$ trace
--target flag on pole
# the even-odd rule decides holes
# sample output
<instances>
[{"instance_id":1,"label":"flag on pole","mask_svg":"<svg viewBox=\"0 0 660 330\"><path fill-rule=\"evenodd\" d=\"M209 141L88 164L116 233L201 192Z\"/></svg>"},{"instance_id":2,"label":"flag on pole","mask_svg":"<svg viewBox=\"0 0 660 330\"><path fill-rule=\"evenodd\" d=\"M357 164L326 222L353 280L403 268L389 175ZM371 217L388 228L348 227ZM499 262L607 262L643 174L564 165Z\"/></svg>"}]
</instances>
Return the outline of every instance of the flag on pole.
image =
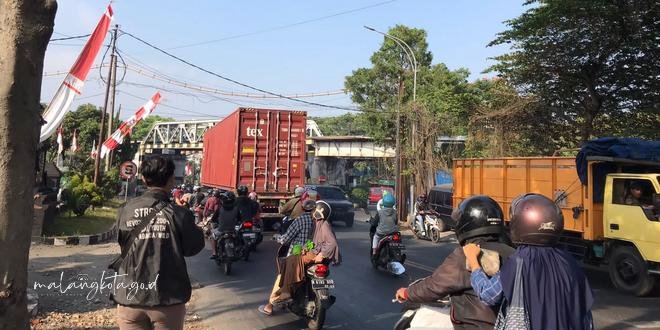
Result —
<instances>
[{"instance_id":1,"label":"flag on pole","mask_svg":"<svg viewBox=\"0 0 660 330\"><path fill-rule=\"evenodd\" d=\"M58 155L63 153L62 152L64 151L63 138L62 128L60 125L57 137L58 149Z\"/></svg>"},{"instance_id":2,"label":"flag on pole","mask_svg":"<svg viewBox=\"0 0 660 330\"><path fill-rule=\"evenodd\" d=\"M193 173L193 171L191 163L186 163L185 170L185 175L187 176L191 176Z\"/></svg>"},{"instance_id":3,"label":"flag on pole","mask_svg":"<svg viewBox=\"0 0 660 330\"><path fill-rule=\"evenodd\" d=\"M92 148L90 152L90 158L92 159L96 159L97 154L96 139L95 141L94 139Z\"/></svg>"},{"instance_id":4,"label":"flag on pole","mask_svg":"<svg viewBox=\"0 0 660 330\"><path fill-rule=\"evenodd\" d=\"M80 94L87 76L103 43L109 28L111 20L113 19L113 11L111 5L108 5L107 9L84 47L78 58L53 97L42 115L46 123L41 127L40 138L41 143L50 137L61 123L68 110L71 103L76 94Z\"/></svg>"},{"instance_id":5,"label":"flag on pole","mask_svg":"<svg viewBox=\"0 0 660 330\"><path fill-rule=\"evenodd\" d=\"M123 143L125 137L131 134L133 127L143 119L149 116L149 114L153 111L160 100L161 96L159 92L155 93L149 101L143 106L131 117L120 125L118 129L103 143L99 157L104 158L110 151L114 150Z\"/></svg>"},{"instance_id":6,"label":"flag on pole","mask_svg":"<svg viewBox=\"0 0 660 330\"><path fill-rule=\"evenodd\" d=\"M79 148L77 140L77 130L74 130L73 138L72 140L71 151L72 153L76 153L79 149Z\"/></svg>"}]
</instances>

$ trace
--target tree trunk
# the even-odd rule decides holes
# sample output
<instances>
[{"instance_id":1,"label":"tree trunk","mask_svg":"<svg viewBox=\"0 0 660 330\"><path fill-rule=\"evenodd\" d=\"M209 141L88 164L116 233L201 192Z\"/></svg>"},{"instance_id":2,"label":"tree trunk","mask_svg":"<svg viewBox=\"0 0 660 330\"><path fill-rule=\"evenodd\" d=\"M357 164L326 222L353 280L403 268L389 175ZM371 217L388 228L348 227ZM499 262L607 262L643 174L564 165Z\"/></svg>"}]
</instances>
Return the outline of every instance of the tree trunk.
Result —
<instances>
[{"instance_id":1,"label":"tree trunk","mask_svg":"<svg viewBox=\"0 0 660 330\"><path fill-rule=\"evenodd\" d=\"M0 155L0 192L0 243L0 329L29 329L26 295L27 279L27 269L33 213L33 191L35 184L35 173L33 165L35 163L40 126L40 95L44 57L47 44L52 32L57 4L54 0L37 0L33 1L13 0L0 0Z\"/></svg>"}]
</instances>

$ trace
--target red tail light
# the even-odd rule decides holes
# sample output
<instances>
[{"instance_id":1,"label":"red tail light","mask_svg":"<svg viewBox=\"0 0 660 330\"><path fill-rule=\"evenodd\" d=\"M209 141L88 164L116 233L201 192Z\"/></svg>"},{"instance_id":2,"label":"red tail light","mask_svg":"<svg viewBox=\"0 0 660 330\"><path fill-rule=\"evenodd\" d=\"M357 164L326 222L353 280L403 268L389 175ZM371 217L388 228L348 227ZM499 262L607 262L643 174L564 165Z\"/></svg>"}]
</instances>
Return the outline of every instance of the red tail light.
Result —
<instances>
[{"instance_id":1,"label":"red tail light","mask_svg":"<svg viewBox=\"0 0 660 330\"><path fill-rule=\"evenodd\" d=\"M249 229L253 227L253 223L249 221L247 221L243 223L242 227L245 229Z\"/></svg>"},{"instance_id":2,"label":"red tail light","mask_svg":"<svg viewBox=\"0 0 660 330\"><path fill-rule=\"evenodd\" d=\"M323 278L327 276L328 271L328 267L324 264L317 264L315 269L315 273L316 277Z\"/></svg>"},{"instance_id":3,"label":"red tail light","mask_svg":"<svg viewBox=\"0 0 660 330\"><path fill-rule=\"evenodd\" d=\"M400 234L394 234L392 237L392 241L395 242L401 242L401 238Z\"/></svg>"}]
</instances>

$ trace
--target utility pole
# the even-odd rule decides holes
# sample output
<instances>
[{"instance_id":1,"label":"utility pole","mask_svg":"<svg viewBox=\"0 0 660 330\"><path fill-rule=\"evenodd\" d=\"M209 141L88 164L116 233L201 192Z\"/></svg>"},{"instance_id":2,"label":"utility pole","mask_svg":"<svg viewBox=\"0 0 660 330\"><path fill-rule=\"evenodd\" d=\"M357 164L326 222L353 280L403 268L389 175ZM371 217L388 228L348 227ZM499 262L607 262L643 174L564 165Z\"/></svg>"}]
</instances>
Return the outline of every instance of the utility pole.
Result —
<instances>
[{"instance_id":1,"label":"utility pole","mask_svg":"<svg viewBox=\"0 0 660 330\"><path fill-rule=\"evenodd\" d=\"M99 133L99 142L97 146L97 155L95 159L94 169L94 184L99 186L101 177L100 164L101 149L102 145L105 140L105 125L106 113L109 104L111 81L113 73L114 65L115 64L113 59L116 55L116 43L118 27L116 24L112 35L111 48L111 56L110 67L108 73L108 78L105 95L104 107L101 113L101 121Z\"/></svg>"},{"instance_id":2,"label":"utility pole","mask_svg":"<svg viewBox=\"0 0 660 330\"><path fill-rule=\"evenodd\" d=\"M111 114L108 121L108 129L107 133L108 137L113 133L113 124L115 117L114 104L115 106L116 84L117 57L113 47L113 51L111 55L111 64L112 72L111 85L111 89L110 108ZM105 166L105 171L108 171L112 163L113 151L110 151L106 159ZM115 31L119 30L118 29L118 25L115 25Z\"/></svg>"},{"instance_id":3,"label":"utility pole","mask_svg":"<svg viewBox=\"0 0 660 330\"><path fill-rule=\"evenodd\" d=\"M399 222L405 222L404 218L405 214L405 206L406 204L403 198L403 182L401 172L402 164L402 160L401 156L402 152L401 147L401 134L400 130L401 122L401 101L404 87L403 82L403 76L401 75L399 79L398 94L398 100L396 118L396 161L395 176L396 174L395 183L395 197L397 206L397 218Z\"/></svg>"}]
</instances>

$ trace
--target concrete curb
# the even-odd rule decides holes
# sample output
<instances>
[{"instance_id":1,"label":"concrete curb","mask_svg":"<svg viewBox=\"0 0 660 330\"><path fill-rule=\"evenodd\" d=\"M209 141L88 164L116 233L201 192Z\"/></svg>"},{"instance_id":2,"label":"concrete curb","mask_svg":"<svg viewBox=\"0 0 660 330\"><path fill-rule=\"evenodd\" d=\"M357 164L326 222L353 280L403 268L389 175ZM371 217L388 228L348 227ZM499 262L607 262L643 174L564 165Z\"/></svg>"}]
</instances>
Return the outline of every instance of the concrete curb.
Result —
<instances>
[{"instance_id":1,"label":"concrete curb","mask_svg":"<svg viewBox=\"0 0 660 330\"><path fill-rule=\"evenodd\" d=\"M38 295L35 291L31 289L27 289L27 307L28 313L31 317L35 317L37 315L38 311L39 302Z\"/></svg>"},{"instance_id":2,"label":"concrete curb","mask_svg":"<svg viewBox=\"0 0 660 330\"><path fill-rule=\"evenodd\" d=\"M51 237L39 237L36 241L43 244L48 245L62 246L65 245L92 245L105 243L109 242L115 238L117 233L117 227L113 226L109 231L103 233L92 235L73 236Z\"/></svg>"}]
</instances>

